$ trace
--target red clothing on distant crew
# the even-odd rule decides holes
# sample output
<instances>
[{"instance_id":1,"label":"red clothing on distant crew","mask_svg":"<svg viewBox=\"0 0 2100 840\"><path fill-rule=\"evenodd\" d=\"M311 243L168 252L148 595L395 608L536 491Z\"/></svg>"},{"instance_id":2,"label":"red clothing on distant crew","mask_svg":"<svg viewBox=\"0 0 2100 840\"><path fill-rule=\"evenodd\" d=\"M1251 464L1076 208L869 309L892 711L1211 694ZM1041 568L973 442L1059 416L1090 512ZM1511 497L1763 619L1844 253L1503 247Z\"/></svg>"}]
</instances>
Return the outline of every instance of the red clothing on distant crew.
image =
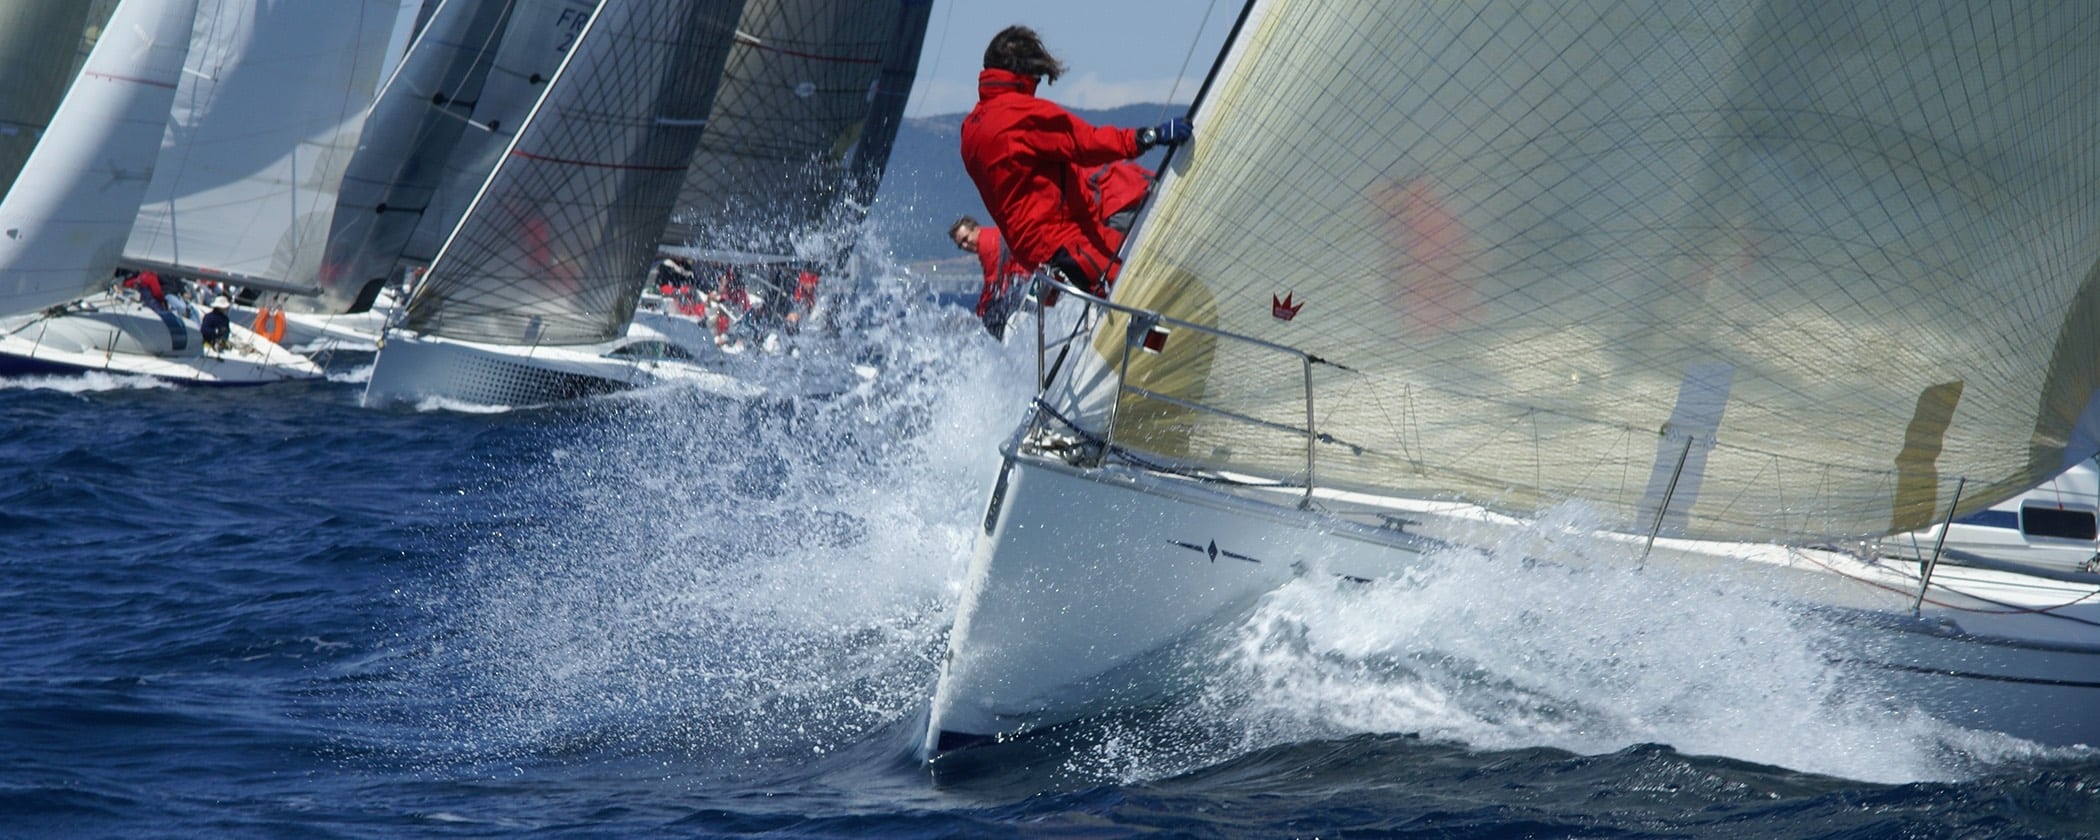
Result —
<instances>
[{"instance_id":1,"label":"red clothing on distant crew","mask_svg":"<svg viewBox=\"0 0 2100 840\"><path fill-rule=\"evenodd\" d=\"M804 270L797 274L796 284L792 296L792 302L798 307L805 309L814 303L818 286L820 282L820 275L811 271Z\"/></svg>"},{"instance_id":2,"label":"red clothing on distant crew","mask_svg":"<svg viewBox=\"0 0 2100 840\"><path fill-rule=\"evenodd\" d=\"M998 229L994 227L979 227L977 231L976 252L983 268L984 283L974 312L982 319L986 317L994 302L1005 297L1014 283L1029 276L1033 269L1012 258L1003 243Z\"/></svg>"},{"instance_id":3,"label":"red clothing on distant crew","mask_svg":"<svg viewBox=\"0 0 2100 840\"><path fill-rule=\"evenodd\" d=\"M963 122L960 147L963 163L1015 258L1029 266L1045 264L1061 247L1093 277L1072 279L1084 282L1102 280L1102 291L1115 274L1114 253L1081 184L1083 170L1134 157L1139 153L1135 129L1092 126L1054 103L1035 96L1038 79L1005 70L988 68L979 73L980 101Z\"/></svg>"},{"instance_id":4,"label":"red clothing on distant crew","mask_svg":"<svg viewBox=\"0 0 2100 840\"><path fill-rule=\"evenodd\" d=\"M140 293L142 300L156 309L166 309L165 296L157 273L150 271L142 271L122 282L125 287L135 289Z\"/></svg>"}]
</instances>

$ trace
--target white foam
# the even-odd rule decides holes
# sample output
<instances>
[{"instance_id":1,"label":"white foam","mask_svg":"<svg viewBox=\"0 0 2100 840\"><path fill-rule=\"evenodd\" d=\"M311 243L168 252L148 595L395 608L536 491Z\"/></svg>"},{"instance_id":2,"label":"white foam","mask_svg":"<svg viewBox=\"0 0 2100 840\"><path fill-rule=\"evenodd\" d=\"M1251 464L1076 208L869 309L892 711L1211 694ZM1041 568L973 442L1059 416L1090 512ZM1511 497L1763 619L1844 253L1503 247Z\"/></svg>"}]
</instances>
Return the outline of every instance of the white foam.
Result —
<instances>
[{"instance_id":1,"label":"white foam","mask_svg":"<svg viewBox=\"0 0 2100 840\"><path fill-rule=\"evenodd\" d=\"M1547 746L1601 754L1639 743L1664 743L1684 753L1717 755L1858 779L1890 782L1959 776L1982 741L1875 695L1866 676L1849 672L1827 655L1834 640L1812 617L1753 593L1730 591L1657 565L1642 566L1615 543L1582 541L1582 513L1562 510L1515 541L1478 550L1448 548L1407 578L1360 585L1319 577L1303 578L1270 595L1226 640L1205 697L1183 714L1218 718L1237 731L1241 748L1368 733L1413 733L1484 750Z\"/></svg>"},{"instance_id":2,"label":"white foam","mask_svg":"<svg viewBox=\"0 0 2100 840\"><path fill-rule=\"evenodd\" d=\"M167 389L177 387L176 383L150 376L117 374L95 371L72 375L59 375L0 378L0 388L31 390L51 390L69 393L86 393L110 391Z\"/></svg>"}]
</instances>

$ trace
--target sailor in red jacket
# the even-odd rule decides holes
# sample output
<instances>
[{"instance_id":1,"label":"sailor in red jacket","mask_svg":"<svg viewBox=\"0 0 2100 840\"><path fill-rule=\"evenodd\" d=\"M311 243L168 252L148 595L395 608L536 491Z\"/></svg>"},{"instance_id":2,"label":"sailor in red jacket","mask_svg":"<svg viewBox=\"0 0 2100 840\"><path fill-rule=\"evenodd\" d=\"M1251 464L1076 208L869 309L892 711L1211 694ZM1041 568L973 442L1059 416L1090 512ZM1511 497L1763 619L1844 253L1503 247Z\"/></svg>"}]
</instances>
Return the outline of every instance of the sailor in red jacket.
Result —
<instances>
[{"instance_id":1,"label":"sailor in red jacket","mask_svg":"<svg viewBox=\"0 0 2100 840\"><path fill-rule=\"evenodd\" d=\"M155 272L148 270L137 272L122 281L123 286L134 290L138 293L142 302L154 310L164 311L168 308L159 275Z\"/></svg>"},{"instance_id":2,"label":"sailor in red jacket","mask_svg":"<svg viewBox=\"0 0 2100 840\"><path fill-rule=\"evenodd\" d=\"M956 220L949 229L949 236L959 249L977 254L983 271L983 285L975 309L976 314L995 338L1003 338L1004 327L1026 293L1028 277L1033 269L1019 263L1002 244L998 229L984 226L974 217L966 215Z\"/></svg>"},{"instance_id":3,"label":"sailor in red jacket","mask_svg":"<svg viewBox=\"0 0 2100 840\"><path fill-rule=\"evenodd\" d=\"M1026 265L1049 265L1063 272L1069 280L1097 294L1105 294L1117 271L1115 249L1088 202L1083 180L1088 170L1137 156L1155 145L1177 145L1191 139L1191 126L1179 117L1153 128L1135 129L1090 125L1054 103L1034 96L1040 80L1055 81L1065 69L1043 46L1031 28L1012 25L995 36L987 48L980 78L980 102L964 121L960 140L963 162L1015 259Z\"/></svg>"}]
</instances>

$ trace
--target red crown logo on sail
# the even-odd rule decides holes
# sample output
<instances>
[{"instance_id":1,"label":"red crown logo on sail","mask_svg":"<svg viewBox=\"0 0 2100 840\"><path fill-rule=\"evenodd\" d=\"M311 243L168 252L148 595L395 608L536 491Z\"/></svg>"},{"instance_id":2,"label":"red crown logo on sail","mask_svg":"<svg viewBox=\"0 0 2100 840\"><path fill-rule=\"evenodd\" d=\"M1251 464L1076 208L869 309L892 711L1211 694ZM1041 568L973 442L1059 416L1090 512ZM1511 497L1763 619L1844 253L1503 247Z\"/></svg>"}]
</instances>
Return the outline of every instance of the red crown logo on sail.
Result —
<instances>
[{"instance_id":1,"label":"red crown logo on sail","mask_svg":"<svg viewBox=\"0 0 2100 840\"><path fill-rule=\"evenodd\" d=\"M1303 306L1302 302L1293 303L1293 293L1287 293L1280 299L1272 295L1272 314L1274 318L1287 321L1293 320Z\"/></svg>"}]
</instances>

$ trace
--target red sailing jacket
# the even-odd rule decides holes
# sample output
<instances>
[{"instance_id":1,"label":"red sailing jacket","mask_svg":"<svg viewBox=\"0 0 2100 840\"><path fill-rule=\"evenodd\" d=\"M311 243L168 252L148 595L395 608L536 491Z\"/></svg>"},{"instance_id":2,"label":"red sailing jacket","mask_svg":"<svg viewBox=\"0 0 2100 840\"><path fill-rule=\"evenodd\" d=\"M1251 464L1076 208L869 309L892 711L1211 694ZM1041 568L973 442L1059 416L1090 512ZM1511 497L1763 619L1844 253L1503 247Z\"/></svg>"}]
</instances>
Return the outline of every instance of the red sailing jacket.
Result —
<instances>
[{"instance_id":1,"label":"red sailing jacket","mask_svg":"<svg viewBox=\"0 0 2100 840\"><path fill-rule=\"evenodd\" d=\"M1015 259L1029 266L1044 264L1062 247L1095 276L1113 278L1113 254L1081 182L1085 170L1138 155L1135 129L1092 126L1054 103L1034 96L1037 79L1003 70L987 68L980 73L980 102L963 122L960 149L964 164Z\"/></svg>"},{"instance_id":2,"label":"red sailing jacket","mask_svg":"<svg viewBox=\"0 0 2100 840\"><path fill-rule=\"evenodd\" d=\"M1032 272L1032 268L1025 267L1011 257L1003 243L998 229L991 227L979 227L977 242L977 254L983 267L984 283L975 311L980 318L984 318L995 300L1005 297L1017 278L1025 278Z\"/></svg>"}]
</instances>

